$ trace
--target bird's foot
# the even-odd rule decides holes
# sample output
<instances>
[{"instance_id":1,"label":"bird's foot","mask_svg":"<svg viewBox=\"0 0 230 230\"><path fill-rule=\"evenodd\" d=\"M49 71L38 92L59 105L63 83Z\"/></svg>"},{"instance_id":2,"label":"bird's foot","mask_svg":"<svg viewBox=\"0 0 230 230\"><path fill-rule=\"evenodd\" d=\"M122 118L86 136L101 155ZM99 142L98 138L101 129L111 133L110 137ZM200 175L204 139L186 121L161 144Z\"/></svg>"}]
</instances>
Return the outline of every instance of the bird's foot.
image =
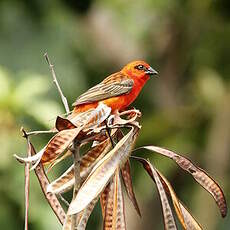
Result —
<instances>
[{"instance_id":1,"label":"bird's foot","mask_svg":"<svg viewBox=\"0 0 230 230\"><path fill-rule=\"evenodd\" d=\"M113 128L111 127L118 125L122 126L133 123L137 118L141 116L141 112L140 111L136 109L131 109L133 110L122 111L124 112L115 111L113 115L111 115L108 119L108 123L107 123L109 128ZM127 115L128 119L124 119L120 117L125 115Z\"/></svg>"}]
</instances>

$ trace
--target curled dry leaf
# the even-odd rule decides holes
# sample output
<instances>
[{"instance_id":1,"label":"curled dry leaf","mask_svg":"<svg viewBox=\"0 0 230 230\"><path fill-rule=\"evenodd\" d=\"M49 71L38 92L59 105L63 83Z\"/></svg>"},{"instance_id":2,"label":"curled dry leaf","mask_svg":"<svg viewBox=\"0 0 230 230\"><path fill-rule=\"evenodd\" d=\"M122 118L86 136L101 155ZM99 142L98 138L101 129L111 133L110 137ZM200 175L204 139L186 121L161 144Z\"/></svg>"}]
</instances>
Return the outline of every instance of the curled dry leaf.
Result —
<instances>
[{"instance_id":1,"label":"curled dry leaf","mask_svg":"<svg viewBox=\"0 0 230 230\"><path fill-rule=\"evenodd\" d=\"M14 154L14 157L21 163L31 163L38 162L36 165L39 163L42 156L44 152L46 147L44 147L44 148L39 151L39 152L34 155L27 157L19 157L18 155Z\"/></svg>"},{"instance_id":2,"label":"curled dry leaf","mask_svg":"<svg viewBox=\"0 0 230 230\"><path fill-rule=\"evenodd\" d=\"M130 163L128 159L125 164L121 169L122 176L124 183L128 196L133 204L135 209L140 217L141 217L140 209L139 208L133 189L132 179L130 169Z\"/></svg>"},{"instance_id":3,"label":"curled dry leaf","mask_svg":"<svg viewBox=\"0 0 230 230\"><path fill-rule=\"evenodd\" d=\"M117 126L123 126L129 124L130 124L136 121L136 120L140 115L140 111L135 109L131 110L128 110L120 113L118 112L113 115L111 115L108 119L108 125L113 124L113 126L119 125ZM124 115L127 115L127 119L124 119L120 117Z\"/></svg>"},{"instance_id":4,"label":"curled dry leaf","mask_svg":"<svg viewBox=\"0 0 230 230\"><path fill-rule=\"evenodd\" d=\"M71 203L68 212L69 215L77 213L81 211L96 197L101 193L119 165L122 167L125 162L129 156L133 148L138 132L137 128L132 128L131 131L122 138L111 151L104 156L94 167L89 175L81 187L75 199Z\"/></svg>"},{"instance_id":5,"label":"curled dry leaf","mask_svg":"<svg viewBox=\"0 0 230 230\"><path fill-rule=\"evenodd\" d=\"M164 222L165 228L166 230L171 229L177 229L176 225L172 212L171 208L169 204L165 190L160 178L155 167L153 167L151 163L146 160L142 158L136 157L132 157L135 159L139 161L143 164L144 167L155 182L157 186L158 191L161 201L162 208L163 212Z\"/></svg>"},{"instance_id":6,"label":"curled dry leaf","mask_svg":"<svg viewBox=\"0 0 230 230\"><path fill-rule=\"evenodd\" d=\"M227 205L225 197L223 192L219 185L203 170L196 166L188 159L174 152L160 147L154 146L143 146L145 147L140 147L142 148L159 153L174 160L182 169L190 173L193 177L204 189L210 193L215 200L218 206L221 213L222 217L225 217L227 214Z\"/></svg>"},{"instance_id":7,"label":"curled dry leaf","mask_svg":"<svg viewBox=\"0 0 230 230\"><path fill-rule=\"evenodd\" d=\"M44 165L44 163L49 163L56 159L61 153L63 153L76 137L81 130L83 128L79 127L81 128L67 129L69 130L63 130L59 132L51 139L47 145L43 155L41 159L41 161Z\"/></svg>"},{"instance_id":8,"label":"curled dry leaf","mask_svg":"<svg viewBox=\"0 0 230 230\"><path fill-rule=\"evenodd\" d=\"M70 121L68 119L62 118L58 116L56 120L55 126L58 131L61 131L67 129L72 129L77 127Z\"/></svg>"},{"instance_id":9,"label":"curled dry leaf","mask_svg":"<svg viewBox=\"0 0 230 230\"><path fill-rule=\"evenodd\" d=\"M45 163L50 163L56 159L72 142L81 130L83 128L73 128L75 129L63 130L61 131L56 134L40 152L33 156L29 157L23 158L16 156L17 159L22 162L28 162L32 163L35 162L35 163L31 169L31 170L35 169L38 164L40 161L44 164Z\"/></svg>"},{"instance_id":10,"label":"curled dry leaf","mask_svg":"<svg viewBox=\"0 0 230 230\"><path fill-rule=\"evenodd\" d=\"M119 168L117 168L112 180L110 184L110 190L107 196L106 204L105 209L104 225L103 228L105 230L125 230L126 228L125 216L124 211L124 203L122 191L120 178L119 173Z\"/></svg>"},{"instance_id":11,"label":"curled dry leaf","mask_svg":"<svg viewBox=\"0 0 230 230\"><path fill-rule=\"evenodd\" d=\"M55 194L49 193L46 192L49 181L46 175L42 164L40 162L35 169L35 173L37 177L43 192L47 201L60 222L62 225L65 221L66 215L60 203ZM35 156L36 152L32 144L30 142L31 150L31 154Z\"/></svg>"},{"instance_id":12,"label":"curled dry leaf","mask_svg":"<svg viewBox=\"0 0 230 230\"><path fill-rule=\"evenodd\" d=\"M180 221L184 229L193 230L202 230L201 226L199 224L185 207L182 203L177 197L171 185L165 177L158 171L157 171L160 177L162 182L164 185L165 189L167 188L172 199L175 210Z\"/></svg>"},{"instance_id":13,"label":"curled dry leaf","mask_svg":"<svg viewBox=\"0 0 230 230\"><path fill-rule=\"evenodd\" d=\"M70 117L70 122L76 126L77 127L84 126L84 130L82 131L86 131L90 129L93 129L103 123L108 116L109 116L111 112L111 108L106 105L103 103L99 103L99 104L96 109L91 109L87 111Z\"/></svg>"},{"instance_id":14,"label":"curled dry leaf","mask_svg":"<svg viewBox=\"0 0 230 230\"><path fill-rule=\"evenodd\" d=\"M159 176L163 186L166 192L171 196L176 213L180 222L185 230L202 230L201 226L199 224L185 207L182 203L177 197L171 185L165 177L156 169L157 172ZM132 157L142 163L143 167L145 168L147 172L156 184L156 182L154 178L150 165L152 164L150 162L143 158L137 157Z\"/></svg>"}]
</instances>

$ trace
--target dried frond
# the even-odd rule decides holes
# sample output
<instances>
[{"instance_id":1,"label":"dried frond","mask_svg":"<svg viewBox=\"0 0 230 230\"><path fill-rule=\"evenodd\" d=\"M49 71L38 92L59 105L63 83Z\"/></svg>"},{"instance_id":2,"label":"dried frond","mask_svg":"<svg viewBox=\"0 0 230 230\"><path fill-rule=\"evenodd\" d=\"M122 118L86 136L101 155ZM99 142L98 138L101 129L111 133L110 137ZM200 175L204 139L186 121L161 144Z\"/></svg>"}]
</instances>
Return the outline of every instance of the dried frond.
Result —
<instances>
[{"instance_id":1,"label":"dried frond","mask_svg":"<svg viewBox=\"0 0 230 230\"><path fill-rule=\"evenodd\" d=\"M204 189L210 193L215 200L218 206L221 213L222 217L225 217L227 213L227 206L225 197L223 192L219 185L202 169L196 166L188 159L174 152L160 147L154 146L147 146L143 147L140 148L142 148L159 153L174 160L182 169L190 173L193 177Z\"/></svg>"},{"instance_id":2,"label":"dried frond","mask_svg":"<svg viewBox=\"0 0 230 230\"><path fill-rule=\"evenodd\" d=\"M187 209L177 197L176 194L171 185L165 177L155 168L161 181L163 186L166 193L171 196L176 213L180 222L185 230L187 229L192 230L200 230L202 229L198 222L196 221ZM142 163L147 172L156 184L156 182L154 178L150 162L143 158L137 157L132 157Z\"/></svg>"},{"instance_id":3,"label":"dried frond","mask_svg":"<svg viewBox=\"0 0 230 230\"><path fill-rule=\"evenodd\" d=\"M125 216L124 211L124 201L121 187L121 183L119 173L119 168L117 168L109 187L109 192L107 196L105 208L104 224L103 229L106 230L114 230L112 229L121 230L126 230Z\"/></svg>"},{"instance_id":4,"label":"dried frond","mask_svg":"<svg viewBox=\"0 0 230 230\"><path fill-rule=\"evenodd\" d=\"M96 197L100 194L114 173L116 169L119 165L122 166L127 159L131 153L133 146L137 136L137 132L136 128L132 128L130 132L123 137L109 153L101 160L97 163L81 187L74 201L70 205L68 212L69 215L80 212L82 210Z\"/></svg>"}]
</instances>

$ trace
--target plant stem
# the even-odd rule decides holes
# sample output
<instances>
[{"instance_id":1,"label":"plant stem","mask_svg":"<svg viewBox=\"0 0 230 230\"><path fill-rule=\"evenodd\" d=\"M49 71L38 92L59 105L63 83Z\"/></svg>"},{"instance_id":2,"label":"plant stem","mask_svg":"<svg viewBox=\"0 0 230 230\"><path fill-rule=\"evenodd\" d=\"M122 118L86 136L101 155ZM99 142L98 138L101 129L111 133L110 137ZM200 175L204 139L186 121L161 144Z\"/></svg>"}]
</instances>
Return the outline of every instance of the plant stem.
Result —
<instances>
[{"instance_id":1,"label":"plant stem","mask_svg":"<svg viewBox=\"0 0 230 230\"><path fill-rule=\"evenodd\" d=\"M53 63L52 65L50 61L47 53L45 53L44 56L48 64L52 74L54 84L55 84L61 97L63 104L65 108L66 113L69 114L70 112L67 99L66 98L62 92L61 88L57 80L56 75L54 70L54 66Z\"/></svg>"},{"instance_id":2,"label":"plant stem","mask_svg":"<svg viewBox=\"0 0 230 230\"><path fill-rule=\"evenodd\" d=\"M76 138L73 142L73 150L72 150L74 162L74 174L75 180L73 192L73 199L71 200L74 200L79 190L81 182L80 173L80 144ZM77 225L77 214L73 215L72 214L71 225L72 226L71 228L72 230L76 229Z\"/></svg>"}]
</instances>

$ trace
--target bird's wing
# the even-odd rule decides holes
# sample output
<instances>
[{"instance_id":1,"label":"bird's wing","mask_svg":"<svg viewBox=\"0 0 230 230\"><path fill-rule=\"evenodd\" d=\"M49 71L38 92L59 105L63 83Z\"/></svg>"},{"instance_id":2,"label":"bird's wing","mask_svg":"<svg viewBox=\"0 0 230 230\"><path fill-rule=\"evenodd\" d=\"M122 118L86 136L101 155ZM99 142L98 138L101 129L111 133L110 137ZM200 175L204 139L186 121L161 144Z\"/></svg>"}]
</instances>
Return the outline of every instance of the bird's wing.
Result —
<instances>
[{"instance_id":1,"label":"bird's wing","mask_svg":"<svg viewBox=\"0 0 230 230\"><path fill-rule=\"evenodd\" d=\"M132 89L134 83L133 80L123 75L123 74L119 72L109 76L100 83L91 88L87 91L78 97L73 105L74 106L99 101L120 95L129 93Z\"/></svg>"}]
</instances>

